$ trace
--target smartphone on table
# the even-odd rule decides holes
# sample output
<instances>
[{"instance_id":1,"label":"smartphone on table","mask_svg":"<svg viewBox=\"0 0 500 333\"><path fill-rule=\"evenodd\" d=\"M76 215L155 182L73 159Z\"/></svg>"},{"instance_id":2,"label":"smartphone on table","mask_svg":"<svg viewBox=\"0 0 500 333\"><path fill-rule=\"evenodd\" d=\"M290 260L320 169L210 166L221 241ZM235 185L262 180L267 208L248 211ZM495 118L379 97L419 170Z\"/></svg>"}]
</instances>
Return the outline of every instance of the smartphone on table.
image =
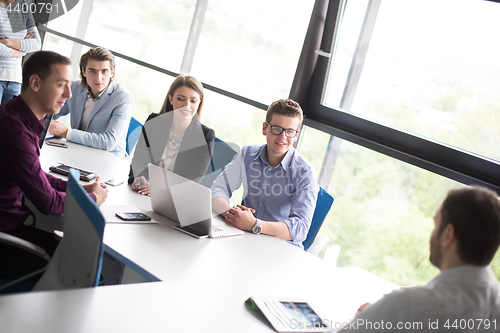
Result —
<instances>
[{"instance_id":1,"label":"smartphone on table","mask_svg":"<svg viewBox=\"0 0 500 333\"><path fill-rule=\"evenodd\" d=\"M150 221L151 219L151 217L147 216L147 215L140 212L119 212L115 213L116 216L125 221Z\"/></svg>"},{"instance_id":2,"label":"smartphone on table","mask_svg":"<svg viewBox=\"0 0 500 333\"><path fill-rule=\"evenodd\" d=\"M105 180L105 184L116 187L117 186L121 185L122 183L123 185L123 181L115 180L116 179L111 179L106 181Z\"/></svg>"},{"instance_id":3,"label":"smartphone on table","mask_svg":"<svg viewBox=\"0 0 500 333\"><path fill-rule=\"evenodd\" d=\"M47 145L52 146L63 148L68 148L68 145L65 143L56 141L48 140L46 142Z\"/></svg>"},{"instance_id":4,"label":"smartphone on table","mask_svg":"<svg viewBox=\"0 0 500 333\"><path fill-rule=\"evenodd\" d=\"M87 171L81 169L75 168L65 164L61 163L53 167L52 165L49 169L49 170L53 172L67 176L69 175L69 169L73 168L74 169L78 170L80 173L80 179L85 181L89 181L94 179L98 176L93 172Z\"/></svg>"}]
</instances>

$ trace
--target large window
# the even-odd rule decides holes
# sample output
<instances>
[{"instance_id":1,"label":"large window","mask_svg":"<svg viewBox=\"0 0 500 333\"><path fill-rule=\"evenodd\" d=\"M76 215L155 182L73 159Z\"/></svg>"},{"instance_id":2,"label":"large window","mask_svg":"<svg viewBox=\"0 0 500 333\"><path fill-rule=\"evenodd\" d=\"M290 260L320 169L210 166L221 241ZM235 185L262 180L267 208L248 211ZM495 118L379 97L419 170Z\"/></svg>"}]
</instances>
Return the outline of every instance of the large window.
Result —
<instances>
[{"instance_id":1,"label":"large window","mask_svg":"<svg viewBox=\"0 0 500 333\"><path fill-rule=\"evenodd\" d=\"M49 27L70 35L78 34L87 41L174 72L196 76L201 81L260 102L268 104L277 99L288 96L306 32L314 2L314 0L302 1L291 6L288 1L282 0L270 2L262 0L247 2L224 0L197 1L193 0L155 0L145 3L129 0L93 0L87 27L77 33L77 25L81 4L66 15L49 22ZM147 85L155 85L154 80ZM189 42L190 48L186 47Z\"/></svg>"},{"instance_id":2,"label":"large window","mask_svg":"<svg viewBox=\"0 0 500 333\"><path fill-rule=\"evenodd\" d=\"M500 106L500 49L495 33L499 28L500 5L489 1L471 0L330 0L328 16L322 18L323 1L306 0L294 3L285 0L242 2L226 0L154 0L142 3L130 0L82 0L71 12L49 23L49 28L77 37L171 72L193 75L223 92L206 89L202 122L215 130L217 137L240 146L266 142L261 133L265 105L289 95L292 82L298 78L306 100L301 102L308 118L302 132L298 149L314 167L323 185L336 199L320 233L330 238L329 248L340 246L339 266L359 266L400 285L424 284L438 272L428 261L432 216L448 190L476 183L500 189L500 154L496 146L500 131L498 117L494 111ZM159 111L173 77L130 61L117 59L116 77L135 97L133 115L142 122L149 113ZM48 33L43 47L78 59L88 49ZM309 68L309 74L294 76L303 45L306 45L298 72ZM500 279L500 255L498 252L492 266ZM321 56L308 63L311 54L327 54L332 49L331 58ZM311 33L303 44L308 25Z\"/></svg>"},{"instance_id":3,"label":"large window","mask_svg":"<svg viewBox=\"0 0 500 333\"><path fill-rule=\"evenodd\" d=\"M330 2L329 18L339 15L338 25L327 25L325 35L337 37L329 44L322 41L323 50L332 49L331 59L319 57L310 109L310 120L328 125L324 129L335 136L330 138L321 169L321 183L336 199L320 233L329 236L333 243L341 248L337 264L359 266L400 285L424 284L438 272L429 262L429 236L433 226L432 217L448 190L485 180L482 184L497 189L500 169L500 156L495 144L499 135L500 126L495 110L500 104L497 92L500 87L500 49L494 41L500 4L481 0L447 1L346 0ZM314 146L318 139L316 134L306 131L302 146ZM497 253L492 265L496 275L500 278L500 253ZM438 174L462 181L457 182ZM333 4L340 4L338 12Z\"/></svg>"},{"instance_id":4,"label":"large window","mask_svg":"<svg viewBox=\"0 0 500 333\"><path fill-rule=\"evenodd\" d=\"M292 6L285 0L266 2L262 0L251 2L242 2L223 0L196 1L192 0L155 0L145 3L129 0L94 0L90 7L88 1L81 0L76 9L48 23L49 28L74 36L175 73L197 76L200 81L259 102L261 108L277 99L287 97L291 86L315 0L302 1ZM133 115L143 122L150 112L158 112L171 82L171 77L122 60L117 61L116 80L132 93L135 99ZM203 121L213 128L221 139L234 142L248 143L252 132L233 131L244 126L255 128L256 122L251 122L257 109L217 94L207 92ZM51 49L72 57L75 63L88 48L72 48L73 43L48 33L43 49ZM259 133L261 115L255 130ZM82 24L85 20L87 14L88 25Z\"/></svg>"},{"instance_id":5,"label":"large window","mask_svg":"<svg viewBox=\"0 0 500 333\"><path fill-rule=\"evenodd\" d=\"M264 0L246 1L222 0L209 0L206 14L198 46L194 60L192 73L203 81L266 104L270 104L275 100L288 96L295 72L309 21L314 1L310 0L295 1L292 6L288 0L268 1Z\"/></svg>"},{"instance_id":6,"label":"large window","mask_svg":"<svg viewBox=\"0 0 500 333\"><path fill-rule=\"evenodd\" d=\"M130 56L178 73L180 68L196 4L196 0L155 0L144 2L129 0L94 0L86 34L86 40Z\"/></svg>"},{"instance_id":7,"label":"large window","mask_svg":"<svg viewBox=\"0 0 500 333\"><path fill-rule=\"evenodd\" d=\"M500 119L497 114L500 104L500 61L500 43L496 42L500 24L500 5L487 1L455 0L395 0L363 1L348 1L342 22L329 76L325 103L334 108L339 108L368 119L491 158L500 161L500 150L495 146L500 139Z\"/></svg>"},{"instance_id":8,"label":"large window","mask_svg":"<svg viewBox=\"0 0 500 333\"><path fill-rule=\"evenodd\" d=\"M340 254L337 262L337 266L358 266L398 285L423 285L432 279L439 271L429 263L429 239L433 226L433 215L449 189L461 187L464 185L349 142L343 140L329 184L328 190L335 198L332 208L320 231L320 235L327 235L331 241L329 247L340 245ZM299 150L308 160L315 161L314 157L322 154L328 141L324 133L307 128ZM496 257L495 272L500 276L500 257ZM315 168L318 172L318 162L316 158ZM318 141L324 144L318 146Z\"/></svg>"}]
</instances>

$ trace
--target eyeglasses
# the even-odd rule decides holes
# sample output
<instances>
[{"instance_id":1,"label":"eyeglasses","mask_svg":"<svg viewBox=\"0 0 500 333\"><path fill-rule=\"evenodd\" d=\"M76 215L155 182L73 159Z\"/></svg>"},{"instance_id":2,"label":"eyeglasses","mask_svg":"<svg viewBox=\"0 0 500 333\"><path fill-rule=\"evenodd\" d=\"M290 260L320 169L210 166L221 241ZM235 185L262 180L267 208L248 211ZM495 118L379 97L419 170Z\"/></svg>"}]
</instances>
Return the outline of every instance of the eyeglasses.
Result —
<instances>
[{"instance_id":1,"label":"eyeglasses","mask_svg":"<svg viewBox=\"0 0 500 333\"><path fill-rule=\"evenodd\" d=\"M279 135L284 131L285 131L285 135L290 138L292 138L296 137L299 131L298 130L290 129L286 129L282 127L269 124L266 120L266 124L271 127L271 133L275 135Z\"/></svg>"}]
</instances>

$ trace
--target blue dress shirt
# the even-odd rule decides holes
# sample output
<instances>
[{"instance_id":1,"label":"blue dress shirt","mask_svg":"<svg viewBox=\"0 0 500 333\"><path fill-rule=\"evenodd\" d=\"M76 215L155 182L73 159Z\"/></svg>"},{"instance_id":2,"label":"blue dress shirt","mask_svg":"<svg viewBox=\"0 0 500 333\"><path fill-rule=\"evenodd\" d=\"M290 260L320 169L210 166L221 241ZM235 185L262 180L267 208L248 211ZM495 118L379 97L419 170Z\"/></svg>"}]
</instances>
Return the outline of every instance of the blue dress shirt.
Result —
<instances>
[{"instance_id":1,"label":"blue dress shirt","mask_svg":"<svg viewBox=\"0 0 500 333\"><path fill-rule=\"evenodd\" d=\"M291 148L280 163L274 167L270 166L265 155L267 145L250 145L242 148L240 152L212 184L212 200L222 196L229 200L233 192L243 184L244 190L244 206L254 209L256 218L266 221L282 221L287 224L292 239L291 244L303 248L302 243L306 238L308 233L315 208L319 187L316 181L313 169L295 149Z\"/></svg>"}]
</instances>

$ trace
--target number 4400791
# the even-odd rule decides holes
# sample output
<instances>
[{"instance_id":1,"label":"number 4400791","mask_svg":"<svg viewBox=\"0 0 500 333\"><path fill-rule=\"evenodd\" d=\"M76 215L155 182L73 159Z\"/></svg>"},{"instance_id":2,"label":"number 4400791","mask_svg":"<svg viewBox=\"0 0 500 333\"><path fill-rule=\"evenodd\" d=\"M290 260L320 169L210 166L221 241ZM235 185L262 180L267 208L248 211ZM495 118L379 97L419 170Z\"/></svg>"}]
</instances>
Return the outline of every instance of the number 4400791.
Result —
<instances>
[{"instance_id":1,"label":"number 4400791","mask_svg":"<svg viewBox=\"0 0 500 333\"><path fill-rule=\"evenodd\" d=\"M33 14L38 13L51 13L54 9L57 14L59 11L59 4L57 3L53 5L50 3L36 3L38 4L33 3L29 4L25 3L20 4L18 1L13 7L11 3L7 6L6 10L9 14L13 13L29 13Z\"/></svg>"},{"instance_id":2,"label":"number 4400791","mask_svg":"<svg viewBox=\"0 0 500 333\"><path fill-rule=\"evenodd\" d=\"M443 326L447 329L460 329L465 330L463 329L476 330L482 330L497 329L497 319L492 320L486 319L459 319L461 320L456 319L453 321L448 319Z\"/></svg>"}]
</instances>

